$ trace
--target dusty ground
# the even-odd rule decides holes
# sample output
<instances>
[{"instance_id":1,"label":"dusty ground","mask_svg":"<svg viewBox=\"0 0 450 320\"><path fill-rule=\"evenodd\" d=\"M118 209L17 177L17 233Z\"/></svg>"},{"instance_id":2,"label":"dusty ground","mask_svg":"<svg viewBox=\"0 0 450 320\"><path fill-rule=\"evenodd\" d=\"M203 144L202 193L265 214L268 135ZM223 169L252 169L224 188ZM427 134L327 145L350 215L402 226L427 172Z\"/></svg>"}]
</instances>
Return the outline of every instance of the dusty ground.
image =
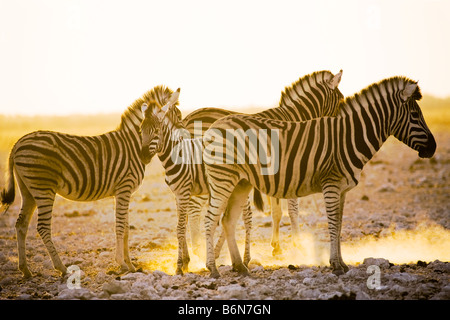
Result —
<instances>
[{"instance_id":1,"label":"dusty ground","mask_svg":"<svg viewBox=\"0 0 450 320\"><path fill-rule=\"evenodd\" d=\"M183 276L174 276L177 248L175 233L176 217L174 197L164 182L162 170L157 158L148 166L144 183L134 196L130 208L131 237L130 244L133 260L139 272L119 276L114 260L115 245L113 199L87 203L72 202L58 197L54 207L53 226L53 239L64 263L80 267L81 289L68 289L67 285L73 278L61 278L52 268L50 259L36 229L36 215L34 215L28 234L27 253L30 268L36 277L25 281L17 268L17 252L14 225L20 205L20 195L6 215L0 216L0 299L278 299L450 299L450 207L450 133L441 129L435 135L438 147L435 157L430 160L421 160L414 151L391 138L365 168L360 184L347 195L342 234L343 257L351 270L340 278L332 274L327 262L329 256L327 222L321 194L301 199L302 243L300 248L293 247L290 237L290 222L286 214L283 218L281 232L283 254L274 258L271 253L271 217L255 211L252 249L251 276L239 277L231 270L227 250L223 250L218 262L222 278L215 280L209 278L202 258L191 254L190 272ZM241 223L237 233L242 248L244 231ZM3 152L0 168L3 172L7 153ZM380 271L379 283L374 282L376 269Z\"/></svg>"}]
</instances>

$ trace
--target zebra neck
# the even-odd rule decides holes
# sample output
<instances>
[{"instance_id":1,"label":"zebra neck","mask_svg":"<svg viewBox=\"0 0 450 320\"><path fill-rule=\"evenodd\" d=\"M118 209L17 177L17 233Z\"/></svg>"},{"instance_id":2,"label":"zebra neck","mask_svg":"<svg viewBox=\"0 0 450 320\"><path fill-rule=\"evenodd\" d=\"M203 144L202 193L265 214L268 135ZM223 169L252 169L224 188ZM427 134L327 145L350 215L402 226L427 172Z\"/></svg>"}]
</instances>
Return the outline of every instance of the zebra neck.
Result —
<instances>
[{"instance_id":1,"label":"zebra neck","mask_svg":"<svg viewBox=\"0 0 450 320\"><path fill-rule=\"evenodd\" d=\"M161 141L159 143L161 144L161 148L158 152L158 156L164 168L167 170L172 166L173 162L171 158L172 151L176 145L177 144L181 142L179 141L175 141L175 139L173 139L172 132L173 134L172 129L171 127L163 126L163 130L161 133L161 138L160 136Z\"/></svg>"},{"instance_id":2,"label":"zebra neck","mask_svg":"<svg viewBox=\"0 0 450 320\"><path fill-rule=\"evenodd\" d=\"M129 108L122 116L122 120L118 128L115 130L119 135L126 143L126 145L129 150L131 156L136 159L139 159L139 154L142 147L142 138L140 132L140 125L142 121L142 114L140 111L133 108Z\"/></svg>"},{"instance_id":3,"label":"zebra neck","mask_svg":"<svg viewBox=\"0 0 450 320\"><path fill-rule=\"evenodd\" d=\"M122 131L127 132L136 133L139 135L140 126L143 119L141 111L134 108L130 108L125 112L123 113L121 118L121 122L118 128L117 127L117 131Z\"/></svg>"},{"instance_id":4,"label":"zebra neck","mask_svg":"<svg viewBox=\"0 0 450 320\"><path fill-rule=\"evenodd\" d=\"M349 155L351 161L356 168L361 169L372 158L389 136L389 121L390 115L384 113L374 105L369 105L365 106L358 106L358 108L352 109L346 108L342 109L340 115L337 119L340 124L338 136L344 137L343 145Z\"/></svg>"}]
</instances>

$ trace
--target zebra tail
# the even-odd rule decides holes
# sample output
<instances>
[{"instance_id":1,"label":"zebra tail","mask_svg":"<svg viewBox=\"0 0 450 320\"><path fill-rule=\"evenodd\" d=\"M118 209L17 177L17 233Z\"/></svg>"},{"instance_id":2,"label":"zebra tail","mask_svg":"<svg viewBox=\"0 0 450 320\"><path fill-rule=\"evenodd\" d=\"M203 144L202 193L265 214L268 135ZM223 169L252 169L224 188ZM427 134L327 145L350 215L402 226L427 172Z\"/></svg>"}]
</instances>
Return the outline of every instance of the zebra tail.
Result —
<instances>
[{"instance_id":1,"label":"zebra tail","mask_svg":"<svg viewBox=\"0 0 450 320\"><path fill-rule=\"evenodd\" d=\"M6 213L9 207L13 202L15 198L15 182L13 170L14 164L13 165L13 160L12 151L9 158L8 167L8 169L6 179L6 186L0 193L0 200L1 206L0 206L3 210L2 214L3 213Z\"/></svg>"},{"instance_id":2,"label":"zebra tail","mask_svg":"<svg viewBox=\"0 0 450 320\"><path fill-rule=\"evenodd\" d=\"M258 211L264 212L264 202L260 191L256 189L254 189L253 194L253 201L255 206Z\"/></svg>"}]
</instances>

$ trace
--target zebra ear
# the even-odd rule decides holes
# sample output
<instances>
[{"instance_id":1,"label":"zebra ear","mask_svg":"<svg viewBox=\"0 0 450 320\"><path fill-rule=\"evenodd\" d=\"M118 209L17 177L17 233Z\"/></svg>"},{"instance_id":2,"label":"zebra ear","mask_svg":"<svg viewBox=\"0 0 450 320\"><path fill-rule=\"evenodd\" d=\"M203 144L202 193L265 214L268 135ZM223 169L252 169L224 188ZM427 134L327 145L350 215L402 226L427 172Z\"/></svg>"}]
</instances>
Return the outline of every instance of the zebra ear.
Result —
<instances>
[{"instance_id":1,"label":"zebra ear","mask_svg":"<svg viewBox=\"0 0 450 320\"><path fill-rule=\"evenodd\" d=\"M401 91L400 95L403 101L405 101L409 99L416 91L418 87L418 84L416 83L408 83L405 88Z\"/></svg>"},{"instance_id":2,"label":"zebra ear","mask_svg":"<svg viewBox=\"0 0 450 320\"><path fill-rule=\"evenodd\" d=\"M161 110L160 110L156 112L156 115L159 121L162 121L165 116L165 112Z\"/></svg>"},{"instance_id":3,"label":"zebra ear","mask_svg":"<svg viewBox=\"0 0 450 320\"><path fill-rule=\"evenodd\" d=\"M178 100L178 99L180 92L180 88L178 88L177 91L172 94L169 100L161 109L162 111L167 112L170 106L174 105Z\"/></svg>"},{"instance_id":4,"label":"zebra ear","mask_svg":"<svg viewBox=\"0 0 450 320\"><path fill-rule=\"evenodd\" d=\"M148 108L148 105L145 103L143 103L141 107L142 114L145 116L145 112Z\"/></svg>"},{"instance_id":5,"label":"zebra ear","mask_svg":"<svg viewBox=\"0 0 450 320\"><path fill-rule=\"evenodd\" d=\"M341 80L342 74L343 74L343 70L341 69L339 73L336 74L333 78L328 81L328 86L333 90L337 88Z\"/></svg>"}]
</instances>

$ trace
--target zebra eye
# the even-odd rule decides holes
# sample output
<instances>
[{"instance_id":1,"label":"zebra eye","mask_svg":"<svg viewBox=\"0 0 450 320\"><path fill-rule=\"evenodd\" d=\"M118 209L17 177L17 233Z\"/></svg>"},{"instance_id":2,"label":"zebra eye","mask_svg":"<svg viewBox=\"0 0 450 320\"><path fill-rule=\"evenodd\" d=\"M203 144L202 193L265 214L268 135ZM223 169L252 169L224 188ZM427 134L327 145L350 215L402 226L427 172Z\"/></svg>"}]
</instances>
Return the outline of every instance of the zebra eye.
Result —
<instances>
[{"instance_id":1,"label":"zebra eye","mask_svg":"<svg viewBox=\"0 0 450 320\"><path fill-rule=\"evenodd\" d=\"M419 115L417 111L411 111L411 116L414 118L419 118Z\"/></svg>"}]
</instances>

